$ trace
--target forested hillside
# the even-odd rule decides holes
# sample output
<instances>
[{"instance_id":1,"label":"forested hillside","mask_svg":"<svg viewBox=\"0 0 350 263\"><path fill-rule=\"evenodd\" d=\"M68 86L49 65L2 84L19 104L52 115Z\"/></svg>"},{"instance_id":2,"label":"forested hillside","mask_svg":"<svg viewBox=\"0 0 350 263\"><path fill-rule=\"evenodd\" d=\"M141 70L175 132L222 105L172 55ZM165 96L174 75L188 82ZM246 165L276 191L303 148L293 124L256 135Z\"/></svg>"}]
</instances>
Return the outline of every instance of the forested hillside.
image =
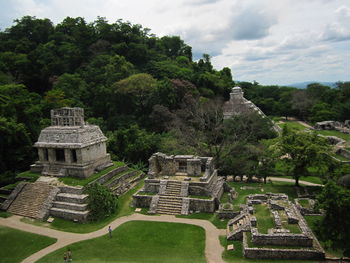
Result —
<instances>
[{"instance_id":1,"label":"forested hillside","mask_svg":"<svg viewBox=\"0 0 350 263\"><path fill-rule=\"evenodd\" d=\"M221 70L214 69L207 53L197 61L193 61L191 48L178 36L156 36L147 28L121 20L111 23L100 17L92 23L88 23L82 18L67 18L55 26L50 20L26 16L14 22L13 26L0 33L0 184L4 184L12 181L16 172L26 170L35 159L36 154L32 146L37 139L41 129L49 124L50 109L66 106L84 107L87 122L99 125L108 138L108 149L114 159L124 159L129 162L145 164L149 156L156 151L208 154L215 156L219 159L224 154L229 157L233 152L242 153L247 146L256 157L259 151L250 149L249 145L262 138L270 138L275 136L269 132L268 123L260 123L266 129L260 134L256 134L244 123L257 123L250 120L236 120L239 125L222 125L221 103L228 98L229 91L234 84L230 69L225 67ZM338 88L334 89L317 84L312 84L305 90L274 86L262 86L257 83L241 82L246 96L259 106L267 115L295 116L313 121L332 119L343 120L350 117L350 83L338 83ZM232 141L227 141L228 134L238 127L242 128L237 133L245 132L250 135L242 139L232 138L237 142L232 149ZM241 158L229 162L241 162Z\"/></svg>"}]
</instances>

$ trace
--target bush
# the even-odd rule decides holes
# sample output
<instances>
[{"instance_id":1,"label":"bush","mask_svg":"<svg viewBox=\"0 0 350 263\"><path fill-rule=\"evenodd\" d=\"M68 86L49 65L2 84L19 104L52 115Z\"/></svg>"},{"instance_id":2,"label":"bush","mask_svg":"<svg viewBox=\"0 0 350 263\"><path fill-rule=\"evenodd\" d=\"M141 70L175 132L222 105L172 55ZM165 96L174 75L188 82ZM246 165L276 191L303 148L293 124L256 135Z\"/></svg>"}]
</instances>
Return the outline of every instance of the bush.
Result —
<instances>
[{"instance_id":1,"label":"bush","mask_svg":"<svg viewBox=\"0 0 350 263\"><path fill-rule=\"evenodd\" d=\"M88 200L88 207L90 211L89 218L90 221L97 221L109 216L116 212L117 204L117 197L113 195L113 193L106 187L96 183L86 187L85 193L89 195Z\"/></svg>"}]
</instances>

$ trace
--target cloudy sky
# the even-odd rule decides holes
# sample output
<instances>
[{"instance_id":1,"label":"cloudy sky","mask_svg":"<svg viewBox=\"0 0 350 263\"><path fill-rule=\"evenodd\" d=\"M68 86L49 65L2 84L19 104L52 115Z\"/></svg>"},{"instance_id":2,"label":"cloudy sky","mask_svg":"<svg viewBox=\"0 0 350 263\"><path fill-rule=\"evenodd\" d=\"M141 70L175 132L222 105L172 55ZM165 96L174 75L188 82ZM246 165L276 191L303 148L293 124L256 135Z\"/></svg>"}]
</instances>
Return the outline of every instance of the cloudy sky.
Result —
<instances>
[{"instance_id":1,"label":"cloudy sky","mask_svg":"<svg viewBox=\"0 0 350 263\"><path fill-rule=\"evenodd\" d=\"M344 0L162 0L38 0L0 0L0 25L1 31L12 25L12 21L25 15L31 15L40 18L49 18L56 24L60 22L67 16L75 17L80 16L91 22L98 16L106 17L111 22L121 19L147 27L158 36L171 35L180 35L192 48L195 59L205 53L211 54L213 65L218 69L226 66L231 68L235 80L251 81L255 80L263 84L287 84L306 81L340 81L350 80L350 0Z\"/></svg>"}]
</instances>

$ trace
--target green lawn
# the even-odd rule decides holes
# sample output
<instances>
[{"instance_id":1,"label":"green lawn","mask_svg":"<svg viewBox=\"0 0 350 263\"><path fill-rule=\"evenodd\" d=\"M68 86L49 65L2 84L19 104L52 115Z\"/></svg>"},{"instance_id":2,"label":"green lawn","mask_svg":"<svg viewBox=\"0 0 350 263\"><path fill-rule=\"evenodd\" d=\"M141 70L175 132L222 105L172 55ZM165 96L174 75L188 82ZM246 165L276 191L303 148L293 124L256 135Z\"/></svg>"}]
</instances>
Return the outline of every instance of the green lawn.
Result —
<instances>
[{"instance_id":1,"label":"green lawn","mask_svg":"<svg viewBox=\"0 0 350 263\"><path fill-rule=\"evenodd\" d=\"M331 155L341 161L350 161L350 160L339 154L334 153L332 154Z\"/></svg>"},{"instance_id":2,"label":"green lawn","mask_svg":"<svg viewBox=\"0 0 350 263\"><path fill-rule=\"evenodd\" d=\"M318 184L323 184L323 183L320 177L314 176L303 176L299 178L299 182L301 185L300 181L305 181L308 182ZM278 176L279 178L283 178L295 180L293 176Z\"/></svg>"},{"instance_id":3,"label":"green lawn","mask_svg":"<svg viewBox=\"0 0 350 263\"><path fill-rule=\"evenodd\" d=\"M258 232L263 234L267 234L268 233L268 229L273 228L274 228L275 225L272 216L271 212L269 208L266 204L260 204L258 205L253 205L254 209L254 215L255 217L256 215Z\"/></svg>"},{"instance_id":4,"label":"green lawn","mask_svg":"<svg viewBox=\"0 0 350 263\"><path fill-rule=\"evenodd\" d=\"M299 203L302 207L306 208L310 208L311 207L309 201L306 199L301 199L297 201L299 202Z\"/></svg>"},{"instance_id":5,"label":"green lawn","mask_svg":"<svg viewBox=\"0 0 350 263\"><path fill-rule=\"evenodd\" d=\"M289 128L293 130L301 131L306 129L307 128L303 125L295 121L287 121L283 120L283 123L279 123L278 125L282 128L287 125L288 127Z\"/></svg>"},{"instance_id":6,"label":"green lawn","mask_svg":"<svg viewBox=\"0 0 350 263\"><path fill-rule=\"evenodd\" d=\"M72 252L73 262L89 263L92 262L96 263L105 262L135 262L149 263L157 262L168 263L194 262L206 262L204 250L205 250L205 231L200 227L192 225L172 223L133 221L124 224L113 231L111 239L107 235L97 238L73 244L69 246ZM64 252L67 248L63 248L46 256L36 263L61 262Z\"/></svg>"},{"instance_id":7,"label":"green lawn","mask_svg":"<svg viewBox=\"0 0 350 263\"><path fill-rule=\"evenodd\" d=\"M249 183L233 182L229 182L229 185L235 188L235 189L238 193L238 197L233 201L234 207L239 210L239 205L246 202L246 197L250 194L255 194L260 193L260 194L268 192L277 193L284 193L288 195L290 200L294 200L294 198L298 198L294 187L294 183L284 182L268 182L267 184L259 183ZM254 189L241 189L241 187L251 187Z\"/></svg>"},{"instance_id":8,"label":"green lawn","mask_svg":"<svg viewBox=\"0 0 350 263\"><path fill-rule=\"evenodd\" d=\"M317 133L325 136L336 136L345 140L348 142L350 142L350 134L346 134L338 131L332 130L320 130L322 131L317 131Z\"/></svg>"},{"instance_id":9,"label":"green lawn","mask_svg":"<svg viewBox=\"0 0 350 263\"><path fill-rule=\"evenodd\" d=\"M0 211L0 217L4 218L8 218L8 217L12 216L12 214L8 212L4 211Z\"/></svg>"},{"instance_id":10,"label":"green lawn","mask_svg":"<svg viewBox=\"0 0 350 263\"><path fill-rule=\"evenodd\" d=\"M84 186L109 172L114 169L121 166L126 165L124 164L126 163L122 162L113 161L114 165L107 168L95 174L94 174L87 178L81 179L83 178L69 177L60 177L59 180L60 181L67 185L74 186L79 186L77 185Z\"/></svg>"},{"instance_id":11,"label":"green lawn","mask_svg":"<svg viewBox=\"0 0 350 263\"><path fill-rule=\"evenodd\" d=\"M0 238L1 242L0 257L0 262L5 263L13 263L20 262L27 257L36 252L56 242L56 239L48 237L30 233L6 227L0 226Z\"/></svg>"},{"instance_id":12,"label":"green lawn","mask_svg":"<svg viewBox=\"0 0 350 263\"><path fill-rule=\"evenodd\" d=\"M299 263L316 263L315 261L303 260L276 260L268 259L264 260L260 259L252 260L254 259L248 259L244 258L243 253L243 245L241 241L228 241L225 236L220 236L220 242L221 244L225 249L223 253L223 259L228 263L255 263L253 262L260 263L294 263L298 262ZM227 250L227 245L230 245L228 244L233 244L236 250L230 251Z\"/></svg>"},{"instance_id":13,"label":"green lawn","mask_svg":"<svg viewBox=\"0 0 350 263\"><path fill-rule=\"evenodd\" d=\"M18 174L17 173L16 179L23 179L27 180L31 182L34 182L42 175L38 173L34 173L30 171L26 171Z\"/></svg>"},{"instance_id":14,"label":"green lawn","mask_svg":"<svg viewBox=\"0 0 350 263\"><path fill-rule=\"evenodd\" d=\"M21 220L27 223L31 223L36 225L47 226L59 230L68 232L81 233L87 233L95 231L106 226L110 222L120 217L132 214L135 208L130 206L132 199L132 195L136 192L143 187L144 183L142 180L136 187L130 190L126 193L119 197L118 202L118 207L116 213L109 217L97 222L90 222L82 224L83 223L76 223L72 221L66 220L60 218L56 218L51 224L44 223L40 221L31 221L27 219L23 219Z\"/></svg>"}]
</instances>

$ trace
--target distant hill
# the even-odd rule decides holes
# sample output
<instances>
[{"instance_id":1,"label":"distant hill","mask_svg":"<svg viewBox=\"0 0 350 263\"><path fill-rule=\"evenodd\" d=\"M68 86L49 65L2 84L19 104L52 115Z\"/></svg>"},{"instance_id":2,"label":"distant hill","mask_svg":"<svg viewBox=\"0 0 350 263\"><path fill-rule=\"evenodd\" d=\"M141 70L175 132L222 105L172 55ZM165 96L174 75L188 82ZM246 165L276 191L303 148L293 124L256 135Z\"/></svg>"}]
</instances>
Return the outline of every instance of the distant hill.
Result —
<instances>
[{"instance_id":1,"label":"distant hill","mask_svg":"<svg viewBox=\"0 0 350 263\"><path fill-rule=\"evenodd\" d=\"M336 82L326 82L310 81L306 81L308 82L304 82L289 84L284 86L299 88L297 89L305 89L307 86L308 85L312 83L320 83L320 84L334 88L336 87Z\"/></svg>"}]
</instances>

